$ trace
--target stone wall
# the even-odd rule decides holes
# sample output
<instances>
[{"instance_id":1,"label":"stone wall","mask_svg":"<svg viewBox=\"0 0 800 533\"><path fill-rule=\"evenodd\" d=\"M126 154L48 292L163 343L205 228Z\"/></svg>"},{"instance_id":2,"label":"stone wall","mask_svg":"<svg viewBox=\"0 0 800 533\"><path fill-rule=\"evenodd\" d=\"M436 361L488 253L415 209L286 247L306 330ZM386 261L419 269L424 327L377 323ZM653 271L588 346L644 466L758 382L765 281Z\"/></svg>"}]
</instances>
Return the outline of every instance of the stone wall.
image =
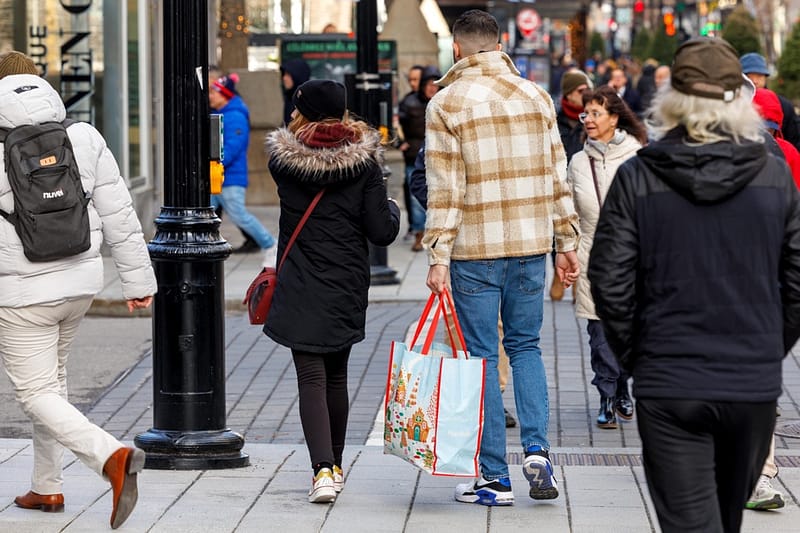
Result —
<instances>
[{"instance_id":1,"label":"stone wall","mask_svg":"<svg viewBox=\"0 0 800 533\"><path fill-rule=\"evenodd\" d=\"M268 170L264 142L267 134L282 125L283 109L283 99L279 71L259 71L251 72L243 71L238 73L240 80L237 89L250 110L251 124L251 132L248 153L249 186L247 193L247 203L254 205L276 205L278 201L276 187Z\"/></svg>"}]
</instances>

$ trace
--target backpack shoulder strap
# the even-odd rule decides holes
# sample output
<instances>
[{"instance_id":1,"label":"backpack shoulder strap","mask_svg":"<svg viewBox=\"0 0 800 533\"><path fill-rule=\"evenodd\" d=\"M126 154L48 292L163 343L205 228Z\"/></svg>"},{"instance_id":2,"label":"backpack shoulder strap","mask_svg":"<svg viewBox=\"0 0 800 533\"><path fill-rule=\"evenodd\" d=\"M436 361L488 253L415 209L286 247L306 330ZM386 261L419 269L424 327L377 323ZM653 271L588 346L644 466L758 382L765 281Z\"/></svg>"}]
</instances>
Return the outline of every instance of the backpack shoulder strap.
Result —
<instances>
[{"instance_id":1,"label":"backpack shoulder strap","mask_svg":"<svg viewBox=\"0 0 800 533\"><path fill-rule=\"evenodd\" d=\"M61 123L64 127L66 129L70 127L70 126L79 122L77 120L69 118L65 118Z\"/></svg>"}]
</instances>

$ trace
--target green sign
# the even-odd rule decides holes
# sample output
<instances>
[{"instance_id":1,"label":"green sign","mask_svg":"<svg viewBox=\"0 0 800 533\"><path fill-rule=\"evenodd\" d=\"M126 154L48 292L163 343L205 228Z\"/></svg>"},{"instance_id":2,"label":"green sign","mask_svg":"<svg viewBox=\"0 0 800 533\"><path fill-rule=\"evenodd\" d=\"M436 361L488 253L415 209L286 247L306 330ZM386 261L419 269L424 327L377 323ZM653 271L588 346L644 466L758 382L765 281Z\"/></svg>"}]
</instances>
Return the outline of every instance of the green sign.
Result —
<instances>
[{"instance_id":1,"label":"green sign","mask_svg":"<svg viewBox=\"0 0 800 533\"><path fill-rule=\"evenodd\" d=\"M281 63L291 59L302 59L311 67L311 79L333 79L344 83L344 75L349 74L355 74L357 69L356 57L357 51L357 42L352 39L327 39L299 36L297 38L289 37L282 39L280 46L280 59ZM396 41L379 41L377 45L378 51L378 70L382 73L391 73L397 71L397 60Z\"/></svg>"}]
</instances>

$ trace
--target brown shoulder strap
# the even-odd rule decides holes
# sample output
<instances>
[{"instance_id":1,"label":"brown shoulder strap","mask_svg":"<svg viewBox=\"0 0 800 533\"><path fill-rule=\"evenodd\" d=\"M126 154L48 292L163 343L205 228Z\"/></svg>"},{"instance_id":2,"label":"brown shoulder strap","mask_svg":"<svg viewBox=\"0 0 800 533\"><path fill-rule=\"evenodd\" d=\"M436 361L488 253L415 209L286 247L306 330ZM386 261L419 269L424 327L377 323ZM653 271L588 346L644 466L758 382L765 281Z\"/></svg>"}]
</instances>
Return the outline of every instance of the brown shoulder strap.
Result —
<instances>
[{"instance_id":1,"label":"brown shoulder strap","mask_svg":"<svg viewBox=\"0 0 800 533\"><path fill-rule=\"evenodd\" d=\"M595 166L595 160L590 156L589 159L593 180L595 190L599 206L602 207L602 203L600 191Z\"/></svg>"}]
</instances>

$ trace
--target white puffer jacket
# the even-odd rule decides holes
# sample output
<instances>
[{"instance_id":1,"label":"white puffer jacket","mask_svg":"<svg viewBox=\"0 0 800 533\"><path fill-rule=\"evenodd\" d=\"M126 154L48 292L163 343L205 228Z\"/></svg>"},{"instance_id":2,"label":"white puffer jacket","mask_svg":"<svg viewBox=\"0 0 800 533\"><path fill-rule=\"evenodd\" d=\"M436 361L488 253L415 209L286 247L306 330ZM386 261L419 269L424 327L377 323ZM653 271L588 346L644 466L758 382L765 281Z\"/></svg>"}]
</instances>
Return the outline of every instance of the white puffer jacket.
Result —
<instances>
[{"instance_id":1,"label":"white puffer jacket","mask_svg":"<svg viewBox=\"0 0 800 533\"><path fill-rule=\"evenodd\" d=\"M113 156L99 132L88 123L76 123L67 129L80 171L83 188L93 196L88 206L91 232L91 248L84 253L57 261L32 263L24 256L21 242L12 224L0 216L0 306L14 308L45 303L57 303L73 298L94 295L103 288L103 264L99 249L104 240L108 245L122 282L122 292L125 299L141 298L154 294L158 288L140 223L132 206L130 194ZM31 75L13 75L0 79L0 127L11 128L20 125L65 120L66 111L59 94L42 78ZM0 142L0 210L13 212L13 197L5 170L4 147ZM14 91L23 85L36 88L20 92Z\"/></svg>"},{"instance_id":2,"label":"white puffer jacket","mask_svg":"<svg viewBox=\"0 0 800 533\"><path fill-rule=\"evenodd\" d=\"M586 141L584 149L573 156L568 167L568 180L572 186L574 204L580 220L581 239L578 248L578 257L580 265L580 274L576 287L576 317L598 320L587 275L589 255L593 242L595 230L599 218L600 208L589 161L590 157L594 159L601 201L603 201L618 168L623 162L634 155L642 146L634 137L621 130L617 130L615 137L607 146L604 154L594 143Z\"/></svg>"}]
</instances>

